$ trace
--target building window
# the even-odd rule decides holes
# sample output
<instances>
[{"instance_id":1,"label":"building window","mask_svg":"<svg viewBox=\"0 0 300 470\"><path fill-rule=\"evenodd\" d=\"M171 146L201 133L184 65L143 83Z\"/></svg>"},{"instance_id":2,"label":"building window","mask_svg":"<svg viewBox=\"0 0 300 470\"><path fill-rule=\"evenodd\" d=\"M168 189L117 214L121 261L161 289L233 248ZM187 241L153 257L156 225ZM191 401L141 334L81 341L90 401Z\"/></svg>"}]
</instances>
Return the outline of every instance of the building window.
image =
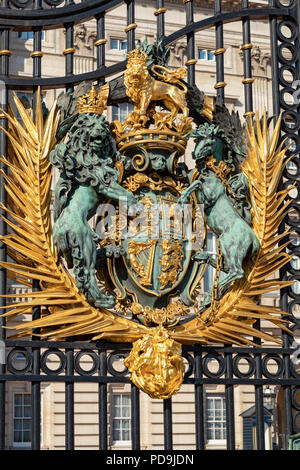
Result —
<instances>
[{"instance_id":1,"label":"building window","mask_svg":"<svg viewBox=\"0 0 300 470\"><path fill-rule=\"evenodd\" d=\"M18 38L25 40L34 39L34 32L32 31L19 31L18 34ZM41 40L44 40L45 38L45 31L42 31L41 34Z\"/></svg>"},{"instance_id":2,"label":"building window","mask_svg":"<svg viewBox=\"0 0 300 470\"><path fill-rule=\"evenodd\" d=\"M120 106L112 106L112 120L117 120L122 122L125 121L125 120L129 113L133 111L133 105L126 103L122 103L118 105Z\"/></svg>"},{"instance_id":3,"label":"building window","mask_svg":"<svg viewBox=\"0 0 300 470\"><path fill-rule=\"evenodd\" d=\"M123 443L127 442L131 440L131 396L128 394L113 394L112 424L113 440L114 444L119 443Z\"/></svg>"},{"instance_id":4,"label":"building window","mask_svg":"<svg viewBox=\"0 0 300 470\"><path fill-rule=\"evenodd\" d=\"M220 442L226 440L226 415L225 396L216 396L212 395L206 397L206 426L207 442L219 441Z\"/></svg>"},{"instance_id":5,"label":"building window","mask_svg":"<svg viewBox=\"0 0 300 470\"><path fill-rule=\"evenodd\" d=\"M198 49L198 60L204 60L211 61L215 61L215 58L214 51L209 50L205 49Z\"/></svg>"},{"instance_id":6,"label":"building window","mask_svg":"<svg viewBox=\"0 0 300 470\"><path fill-rule=\"evenodd\" d=\"M29 447L31 444L31 395L27 393L14 393L14 404L13 427L13 445L16 447Z\"/></svg>"},{"instance_id":7,"label":"building window","mask_svg":"<svg viewBox=\"0 0 300 470\"><path fill-rule=\"evenodd\" d=\"M112 39L110 41L110 49L124 51L128 50L127 49L127 42L126 40Z\"/></svg>"}]
</instances>

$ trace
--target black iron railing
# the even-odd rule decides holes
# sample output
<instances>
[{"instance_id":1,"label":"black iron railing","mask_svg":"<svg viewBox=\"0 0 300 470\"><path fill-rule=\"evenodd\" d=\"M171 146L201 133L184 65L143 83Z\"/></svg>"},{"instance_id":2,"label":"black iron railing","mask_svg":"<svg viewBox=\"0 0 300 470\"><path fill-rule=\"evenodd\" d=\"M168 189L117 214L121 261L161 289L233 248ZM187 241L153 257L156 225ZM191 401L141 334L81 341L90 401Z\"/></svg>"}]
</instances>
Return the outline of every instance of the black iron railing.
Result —
<instances>
[{"instance_id":1,"label":"black iron railing","mask_svg":"<svg viewBox=\"0 0 300 470\"><path fill-rule=\"evenodd\" d=\"M74 384L82 382L98 384L99 442L99 448L106 451L108 444L108 412L107 385L114 383L130 383L127 368L120 368L120 360L115 364L116 359L124 358L130 350L131 344L113 345L109 343L65 342L7 340L8 355L5 374L1 378L4 382L13 381L30 382L33 387L41 383L65 383L65 403L66 449L74 449ZM183 347L183 355L186 365L184 383L194 385L196 411L195 422L196 450L205 449L204 406L203 386L216 384L225 386L226 423L227 449L235 449L234 385L249 385L255 387L256 424L258 445L263 448L264 430L263 386L276 385L290 388L295 386L293 403L299 403L300 377L292 363L290 378L285 378L285 366L286 358L290 359L293 349L273 348L260 348L252 349L244 347ZM140 421L139 390L131 384L131 411L132 449L136 450L140 449ZM163 401L164 445L166 450L172 450L172 398ZM37 418L40 412L40 402L38 394L32 402L33 429L32 442L35 449L39 448L40 427ZM292 417L292 426L295 434L300 432L297 414ZM87 356L89 360L88 367L80 362ZM23 359L16 367L16 359L23 355ZM35 354L38 349L39 355Z\"/></svg>"}]
</instances>

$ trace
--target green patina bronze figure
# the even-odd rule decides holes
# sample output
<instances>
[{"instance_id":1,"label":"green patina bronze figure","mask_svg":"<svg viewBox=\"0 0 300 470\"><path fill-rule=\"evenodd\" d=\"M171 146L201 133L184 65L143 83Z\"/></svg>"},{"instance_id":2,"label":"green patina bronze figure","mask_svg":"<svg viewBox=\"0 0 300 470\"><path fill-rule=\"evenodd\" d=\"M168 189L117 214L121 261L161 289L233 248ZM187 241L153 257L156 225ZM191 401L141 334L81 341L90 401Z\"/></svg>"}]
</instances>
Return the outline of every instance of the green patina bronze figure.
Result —
<instances>
[{"instance_id":1,"label":"green patina bronze figure","mask_svg":"<svg viewBox=\"0 0 300 470\"><path fill-rule=\"evenodd\" d=\"M60 139L67 136L65 141L57 145L51 155L51 163L61 171L55 192L53 236L58 251L65 259L69 268L73 268L77 286L92 305L109 308L117 302L131 302L152 308L166 308L176 288L182 303L191 306L193 286L202 263L216 265L216 260L199 246L193 249L191 225L184 225L185 233L179 234L174 221L174 208L191 201L191 196L195 191L199 203L204 205L208 226L218 237L223 258L222 269L226 274L217 287L220 297L227 286L244 275L243 262L247 255L252 255L258 248L258 240L250 227L251 219L247 179L239 168L246 155L243 132L237 113L230 114L224 105L217 100L210 109L203 93L180 82L183 69L171 73L166 67L170 52L159 43L152 45L144 41L130 55L125 75L96 90L88 84L81 84L75 92L60 96L61 124L58 133ZM133 214L137 208L145 214L138 234L130 222L119 241L110 236L99 248L100 237L87 222L95 215L99 204L109 201L128 204ZM116 121L110 125L101 114L108 103L127 101L130 96L136 106L124 123ZM158 238L148 233L147 213L154 205L171 217L172 228L167 236L164 232L164 218L158 224ZM195 138L196 145L191 157L195 160L198 175L191 186L186 165L178 162L178 158L184 151L187 137ZM101 266L105 266L108 261L108 272L103 276L112 280L109 287L111 296L100 290L96 275ZM155 111L156 95L169 102L167 112ZM140 105L149 102L148 123L142 123L138 115L146 112ZM199 126L195 130L182 136L183 132L191 129L188 108ZM183 109L180 120L175 120L169 109L178 109L178 101ZM145 322L145 316L135 307L131 311L139 321ZM210 294L204 300L204 305L210 305ZM202 221L200 239L205 234ZM111 222L121 224L117 216Z\"/></svg>"},{"instance_id":2,"label":"green patina bronze figure","mask_svg":"<svg viewBox=\"0 0 300 470\"><path fill-rule=\"evenodd\" d=\"M60 177L55 189L53 238L59 252L65 259L69 268L73 268L78 288L85 294L88 301L98 306L109 308L114 306L115 298L102 293L99 288L95 274L97 255L97 245L100 238L91 228L88 222L95 214L100 202L109 199L135 205L137 201L133 195L117 183L119 176L119 172L115 165L116 161L120 158L110 132L109 124L104 117L96 113L84 113L79 115L69 130L67 143L59 143L51 153L50 157L51 163L59 169ZM111 247L107 246L105 249L110 257Z\"/></svg>"},{"instance_id":3,"label":"green patina bronze figure","mask_svg":"<svg viewBox=\"0 0 300 470\"><path fill-rule=\"evenodd\" d=\"M9 254L16 263L1 263L17 278L40 279L40 291L30 293L31 299L9 307L8 316L19 315L31 307L42 306L42 317L28 324L31 331L41 327L42 335L52 338L80 337L85 339L135 342L125 364L131 373L133 383L154 398L168 398L179 389L185 373L181 345L218 343L253 344L249 337L273 338L252 326L256 318L268 319L278 327L279 308L257 305L257 295L292 284L272 276L290 259L278 245L278 228L284 219L288 202L283 202L291 188L278 190L285 157L282 146L277 149L280 133L280 119L270 139L266 114L263 124L250 118L245 133L237 113L230 113L221 101L207 97L196 87L185 82L185 68L167 69L169 50L160 42L151 45L145 41L128 53L125 73L100 87L82 83L59 97L60 122L55 106L48 114L43 133L41 101L37 108L35 125L17 97L15 102L26 125L22 132L17 118L9 118L11 162L1 159L8 167L8 174L3 173L10 195L16 194L11 209L2 208L16 221L15 232L1 238L9 247ZM133 109L124 120L109 122L103 114L106 106L133 103ZM50 160L60 173L55 191L53 228L49 210L51 173L48 157L51 149ZM186 153L188 138L196 139L193 154L195 169L178 160ZM216 268L214 279L203 301L203 280L207 264ZM217 258L206 250L207 227L217 238ZM32 198L37 204L36 216L32 216ZM30 195L37 188L35 199ZM19 235L26 233L25 242ZM7 218L10 227L15 225Z\"/></svg>"},{"instance_id":4,"label":"green patina bronze figure","mask_svg":"<svg viewBox=\"0 0 300 470\"><path fill-rule=\"evenodd\" d=\"M181 197L179 202L186 203L189 199L192 193L196 192L199 203L204 204L204 207L207 223L210 228L218 237L221 252L223 258L222 269L226 274L218 285L218 297L222 294L223 289L235 280L243 278L244 274L243 263L247 255L252 256L259 250L259 242L255 234L247 223L242 218L238 213L227 194L224 186L221 181L212 171L208 171L201 179L192 183L190 187L185 190ZM203 251L193 255L193 260L199 262L206 262L216 267L215 261L207 252ZM204 301L203 305L210 305L210 296L209 294Z\"/></svg>"},{"instance_id":5,"label":"green patina bronze figure","mask_svg":"<svg viewBox=\"0 0 300 470\"><path fill-rule=\"evenodd\" d=\"M258 239L250 226L251 222L251 205L248 199L248 182L246 177L241 171L241 165L246 155L244 140L239 139L243 134L241 126L237 125L238 115L230 116L228 112L223 111L224 124L222 129L216 121L212 124L202 124L196 130L188 135L195 139L195 148L192 155L199 173L199 178L190 185L182 194L179 203L186 204L190 199L192 193L196 192L199 203L203 204L207 225L217 236L222 257L221 270L226 274L218 284L217 292L219 298L232 281L243 278L244 274L243 263L247 256L252 257L259 248ZM192 259L197 262L209 264L216 268L217 264L216 259L205 251L201 251L194 254ZM201 305L206 306L211 303L211 294L208 294Z\"/></svg>"}]
</instances>

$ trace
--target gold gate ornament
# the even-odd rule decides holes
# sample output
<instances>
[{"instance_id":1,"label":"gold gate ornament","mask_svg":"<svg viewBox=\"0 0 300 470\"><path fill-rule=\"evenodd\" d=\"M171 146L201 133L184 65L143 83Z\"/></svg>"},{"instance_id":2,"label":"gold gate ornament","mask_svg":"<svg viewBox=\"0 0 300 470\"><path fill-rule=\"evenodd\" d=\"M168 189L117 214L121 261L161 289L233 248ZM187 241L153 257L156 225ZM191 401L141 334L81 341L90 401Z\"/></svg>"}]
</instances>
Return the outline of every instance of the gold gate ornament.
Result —
<instances>
[{"instance_id":1,"label":"gold gate ornament","mask_svg":"<svg viewBox=\"0 0 300 470\"><path fill-rule=\"evenodd\" d=\"M128 368L131 373L131 381L139 388L153 398L167 399L179 391L182 383L185 370L182 357L182 345L171 338L167 330L161 325L151 329L151 330L139 340L135 342L129 355L124 361L124 365Z\"/></svg>"},{"instance_id":2,"label":"gold gate ornament","mask_svg":"<svg viewBox=\"0 0 300 470\"><path fill-rule=\"evenodd\" d=\"M288 243L278 244L289 232L278 234L278 229L288 210L290 201L284 201L291 188L277 190L286 161L284 143L278 146L281 124L281 117L270 136L266 112L261 123L257 114L255 126L251 117L246 127L248 142L248 154L240 169L249 182L249 198L252 208L252 227L261 245L255 256L246 262L244 278L235 281L220 299L216 309L212 312L213 306L208 307L205 312L195 311L193 318L181 323L159 322L159 326L151 327L151 322L144 324L134 321L115 311L92 305L77 287L76 282L59 257L53 241L50 210L52 169L49 159L50 151L55 147L59 115L55 104L44 123L40 94L38 92L35 121L26 111L19 99L15 96L15 103L22 120L23 126L14 114L2 113L8 121L8 130L3 129L9 140L8 155L1 158L2 163L8 167L8 173L2 172L8 197L6 206L1 204L4 215L0 215L10 228L11 233L0 237L1 241L6 245L8 254L14 262L1 262L0 266L7 270L9 278L28 287L38 279L41 291L18 294L22 299L1 308L8 321L31 313L34 307L41 307L41 318L6 327L17 331L18 338L33 332L43 338L61 340L89 335L93 341L103 339L115 342L133 342L133 348L125 362L132 375L131 380L153 398L167 398L178 391L183 381L184 369L180 345L228 343L240 346L257 345L252 338L259 338L281 344L280 338L254 328L256 320L266 320L288 332L286 314L279 307L260 305L257 300L262 294L289 286L294 281L282 281L273 275L292 259L284 250ZM173 128L169 117L158 115L161 120L157 130L144 127L137 108L124 125L115 125L115 136L121 152L123 148L130 149L138 143L148 149L158 145L165 149L172 146L183 154L187 140L184 136L191 126L183 105L180 131ZM147 94L155 90L153 82L146 76L147 87L143 91L147 98L148 113L152 110L151 99ZM141 270L134 252L132 260L141 277L149 274ZM190 282L194 291L202 278L197 276ZM174 273L178 274L181 263L179 255ZM180 304L175 307L177 314L182 311ZM15 294L6 294L6 298L15 298ZM183 104L185 92L181 90ZM128 125L136 127L128 131ZM166 266L166 274L172 266Z\"/></svg>"}]
</instances>

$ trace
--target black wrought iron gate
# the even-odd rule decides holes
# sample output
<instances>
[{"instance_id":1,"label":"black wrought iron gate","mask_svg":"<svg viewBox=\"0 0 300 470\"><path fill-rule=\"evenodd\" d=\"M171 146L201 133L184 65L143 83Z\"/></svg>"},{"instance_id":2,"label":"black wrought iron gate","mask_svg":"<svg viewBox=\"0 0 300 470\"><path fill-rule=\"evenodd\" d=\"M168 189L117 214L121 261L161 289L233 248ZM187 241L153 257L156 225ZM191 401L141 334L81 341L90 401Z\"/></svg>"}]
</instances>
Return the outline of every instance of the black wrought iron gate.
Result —
<instances>
[{"instance_id":1,"label":"black wrought iron gate","mask_svg":"<svg viewBox=\"0 0 300 470\"><path fill-rule=\"evenodd\" d=\"M53 88L65 88L69 91L78 83L84 80L103 82L109 77L125 69L125 61L107 67L105 60L105 14L123 2L122 0L83 0L75 3L71 0L2 0L0 11L0 31L1 108L8 109L8 90L30 90L35 93L39 85L45 90ZM168 36L164 35L166 7L164 0L151 1L157 24L157 37L166 45L186 37L188 81L192 86L195 82L195 36L199 30L215 27L216 73L216 95L225 100L223 23L238 21L242 23L243 41L241 48L243 57L244 77L245 114L253 113L251 51L251 22L256 19L265 19L269 21L270 30L273 98L273 112L276 117L282 112L282 135L294 142L293 152L296 171L284 170L283 185L296 181L298 190L300 173L299 154L300 140L299 136L300 120L299 105L296 99L292 106L287 97L295 92L295 81L300 79L299 64L300 5L298 0L270 0L261 4L247 0L235 2L234 12L228 7L229 1L214 0L214 12L200 21L194 21L194 11L197 1L183 0L187 25ZM0 364L0 448L5 448L5 388L8 381L25 381L31 383L32 397L32 449L40 449L40 382L63 382L65 386L65 437L66 449L74 449L74 384L81 382L97 383L99 388L99 449L106 449L108 440L107 409L107 383L130 382L126 372L118 372L113 365L114 355L122 355L130 346L125 344L65 342L43 342L34 337L30 340L6 340L6 346L9 351L6 364ZM195 386L195 417L196 449L205 449L204 420L204 387L208 384L225 384L227 449L235 449L234 408L235 401L234 390L235 385L252 385L255 390L257 449L264 449L264 426L263 387L268 384L282 387L284 398L284 435L300 433L300 378L291 359L293 336L283 332L283 347L264 348L258 344L257 348L241 347L184 347L184 355L188 363L185 382ZM75 75L73 67L74 51L74 25L95 17L97 25L95 46L97 54L97 68L91 72ZM42 72L43 59L42 34L45 29L65 28L65 75L53 78L44 78ZM10 36L13 31L28 31L33 32L32 77L10 75L10 64L14 59L10 47ZM131 384L132 430L132 449L140 449L140 424L139 391ZM283 310L292 313L291 334L300 327L300 320L295 313L300 301L300 295L288 288L281 294L281 306ZM127 49L133 49L135 42L135 0L125 0L127 8ZM163 402L165 449L172 449L172 399ZM300 235L300 218L299 195L291 203L292 214L284 222ZM295 279L300 281L300 271L290 264L281 271L282 279ZM85 353L92 359L92 367L88 372L80 367L80 359ZM53 371L47 367L47 357L54 352L60 365ZM6 271L0 269L0 284L1 294L6 293ZM22 353L25 359L22 369L14 368L14 359L18 353ZM0 132L1 155L6 153L6 133ZM207 365L212 358L218 362L218 370L213 373ZM239 364L242 358L248 363L248 372L240 371ZM6 198L2 176L0 186L0 198L3 203ZM271 373L267 363L272 360L277 363L277 371ZM5 246L0 245L0 260L5 262L6 256ZM300 256L297 246L291 244L288 248L296 256ZM2 114L0 118L0 125L5 128L7 124ZM0 230L2 234L6 231L5 223L0 221ZM1 328L0 341L5 340L5 330ZM34 319L39 317L39 310L33 312ZM0 298L0 305L4 304L6 298Z\"/></svg>"}]
</instances>

